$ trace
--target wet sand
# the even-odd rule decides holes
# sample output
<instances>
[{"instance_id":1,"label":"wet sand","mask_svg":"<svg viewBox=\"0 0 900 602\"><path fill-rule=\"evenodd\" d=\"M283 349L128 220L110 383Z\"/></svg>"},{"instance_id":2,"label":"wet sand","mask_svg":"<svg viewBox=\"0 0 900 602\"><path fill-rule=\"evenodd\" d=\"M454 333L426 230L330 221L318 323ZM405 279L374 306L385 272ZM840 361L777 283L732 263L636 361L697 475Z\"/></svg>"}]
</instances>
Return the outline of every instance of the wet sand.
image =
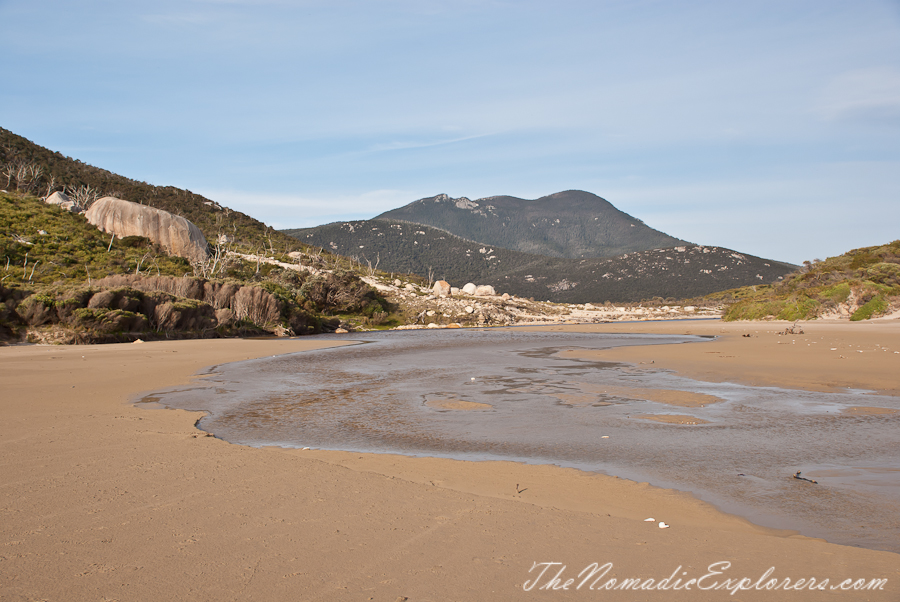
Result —
<instances>
[{"instance_id":1,"label":"wet sand","mask_svg":"<svg viewBox=\"0 0 900 602\"><path fill-rule=\"evenodd\" d=\"M794 600L844 599L895 600L900 596L900 555L831 544L758 527L681 493L576 470L502 462L478 463L388 455L253 448L229 444L195 429L196 411L138 409L129 403L139 392L189 382L196 371L214 364L308 349L320 341L244 341L224 340L101 346L0 348L0 450L0 514L0 600L222 600L519 600L542 594L549 599ZM713 343L612 350L614 361L646 362L683 371L694 378L802 387L867 388L897 394L895 349L876 353L874 345L900 348L897 325L803 325L809 335L863 353L818 369L829 353L774 339L740 337L747 331L774 329L772 324L600 324L604 332L667 332L728 335ZM529 593L523 587L539 575L534 562L565 563L564 578L572 578L593 562L615 565L605 577L668 578L680 565L685 579L702 577L710 564L729 560L732 566L717 580L761 577L770 566L779 579L889 579L882 592L785 592L669 591L665 593L574 591L537 592L550 578L546 574ZM670 524L668 530L644 521L648 516Z\"/></svg>"},{"instance_id":2,"label":"wet sand","mask_svg":"<svg viewBox=\"0 0 900 602\"><path fill-rule=\"evenodd\" d=\"M545 327L549 330L614 333L688 334L720 337L692 350L682 345L631 348L592 352L584 357L601 360L631 362L639 367L652 365L673 370L687 377L710 382L733 382L756 386L772 386L830 392L852 389L864 389L895 396L900 395L900 320L840 321L816 321L800 324L805 334L779 335L792 323L779 321L726 323L716 320L688 320Z\"/></svg>"},{"instance_id":3,"label":"wet sand","mask_svg":"<svg viewBox=\"0 0 900 602\"><path fill-rule=\"evenodd\" d=\"M393 454L471 461L509 461L570 467L684 491L725 511L767 527L798 530L801 534L837 543L900 553L900 478L884 470L900 464L897 420L888 414L850 415L845 411L862 405L900 409L900 397L870 395L860 392L821 392L696 381L649 364L640 365L577 358L618 347L691 347L711 341L699 336L545 332L510 329L485 329L444 332L364 333L356 335L365 345L243 362L217 368L196 386L154 391L150 397L167 407L207 412L197 427L234 444ZM814 476L825 467L853 468L856 474L809 489L790 477L799 470Z\"/></svg>"},{"instance_id":4,"label":"wet sand","mask_svg":"<svg viewBox=\"0 0 900 602\"><path fill-rule=\"evenodd\" d=\"M642 399L675 406L686 407L704 407L709 404L718 403L721 399L712 395L677 390L655 389L636 387L592 386L588 383L577 383L585 393L602 394L628 399ZM592 357L595 352L587 352L566 351L558 353L560 357L569 358Z\"/></svg>"}]
</instances>

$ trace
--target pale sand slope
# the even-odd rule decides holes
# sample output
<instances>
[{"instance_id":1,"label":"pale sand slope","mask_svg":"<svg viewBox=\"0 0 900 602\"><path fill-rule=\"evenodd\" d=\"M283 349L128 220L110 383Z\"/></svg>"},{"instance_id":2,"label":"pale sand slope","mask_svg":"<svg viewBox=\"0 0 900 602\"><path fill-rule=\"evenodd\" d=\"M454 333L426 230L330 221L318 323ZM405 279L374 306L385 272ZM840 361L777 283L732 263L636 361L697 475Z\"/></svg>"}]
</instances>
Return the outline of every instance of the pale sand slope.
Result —
<instances>
[{"instance_id":1,"label":"pale sand slope","mask_svg":"<svg viewBox=\"0 0 900 602\"><path fill-rule=\"evenodd\" d=\"M679 493L569 469L501 462L475 463L393 456L246 448L205 436L192 426L199 413L134 408L128 401L135 392L187 382L198 369L223 362L314 348L322 341L259 341L219 340L108 346L0 348L0 600L386 600L523 600L527 599L688 600L893 600L900 598L900 556L841 546L759 528ZM523 591L534 561L566 563L571 578L593 561L615 565L600 583L613 576L663 579L681 565L691 578L701 577L710 563L729 560L733 567L717 579L759 578L772 565L779 578L888 578L882 592L680 592ZM714 378L741 377L754 369L752 360L727 363L706 352L757 342L752 339L680 346L674 359ZM797 360L798 348L779 345L763 354L779 354L782 364ZM698 333L712 328L740 332L745 326L679 325ZM840 334L848 343L867 340L868 331L850 329ZM831 369L836 383L860 378ZM642 520L651 516L672 525L668 530ZM662 331L667 327L656 323L635 330ZM898 341L892 324L882 332ZM663 364L659 348L652 350L658 366Z\"/></svg>"}]
</instances>

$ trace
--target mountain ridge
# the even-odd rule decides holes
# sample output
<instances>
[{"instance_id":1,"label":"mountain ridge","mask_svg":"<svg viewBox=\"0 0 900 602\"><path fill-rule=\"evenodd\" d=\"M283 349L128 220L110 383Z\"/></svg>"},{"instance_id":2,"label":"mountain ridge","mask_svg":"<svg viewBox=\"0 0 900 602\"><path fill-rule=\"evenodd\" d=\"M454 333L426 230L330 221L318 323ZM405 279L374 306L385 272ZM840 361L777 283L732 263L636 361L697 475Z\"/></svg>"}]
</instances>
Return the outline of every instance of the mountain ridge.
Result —
<instances>
[{"instance_id":1,"label":"mountain ridge","mask_svg":"<svg viewBox=\"0 0 900 602\"><path fill-rule=\"evenodd\" d=\"M629 302L656 297L691 298L735 287L774 282L794 268L789 264L755 257L728 249L687 244L667 248L628 253L615 258L569 259L530 254L460 238L446 231L415 223L376 218L371 220L337 222L312 228L281 231L306 243L377 266L382 271L414 273L426 278L444 279L458 288L468 282L493 285L496 290L527 298L572 303L597 302Z\"/></svg>"},{"instance_id":2,"label":"mountain ridge","mask_svg":"<svg viewBox=\"0 0 900 602\"><path fill-rule=\"evenodd\" d=\"M614 257L627 253L682 245L690 243L649 227L641 220L621 211L605 199L586 191L566 190L531 200L505 195L499 195L472 200L466 197L452 198L447 193L419 199L402 207L385 212L373 218L405 221L441 229L461 238L532 254L577 259L593 257Z\"/></svg>"}]
</instances>

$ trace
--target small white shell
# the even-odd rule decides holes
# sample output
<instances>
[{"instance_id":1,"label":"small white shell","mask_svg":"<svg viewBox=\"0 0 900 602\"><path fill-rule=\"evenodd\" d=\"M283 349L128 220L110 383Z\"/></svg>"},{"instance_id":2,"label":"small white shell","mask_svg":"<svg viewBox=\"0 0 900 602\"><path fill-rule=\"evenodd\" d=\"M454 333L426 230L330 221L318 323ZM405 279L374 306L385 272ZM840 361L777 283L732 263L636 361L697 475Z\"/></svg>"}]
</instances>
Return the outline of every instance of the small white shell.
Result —
<instances>
[{"instance_id":1,"label":"small white shell","mask_svg":"<svg viewBox=\"0 0 900 602\"><path fill-rule=\"evenodd\" d=\"M644 522L655 522L656 520L656 519L651 517L651 518L644 519Z\"/></svg>"},{"instance_id":2,"label":"small white shell","mask_svg":"<svg viewBox=\"0 0 900 602\"><path fill-rule=\"evenodd\" d=\"M663 521L659 521L658 526L661 529L665 529L671 527Z\"/></svg>"}]
</instances>

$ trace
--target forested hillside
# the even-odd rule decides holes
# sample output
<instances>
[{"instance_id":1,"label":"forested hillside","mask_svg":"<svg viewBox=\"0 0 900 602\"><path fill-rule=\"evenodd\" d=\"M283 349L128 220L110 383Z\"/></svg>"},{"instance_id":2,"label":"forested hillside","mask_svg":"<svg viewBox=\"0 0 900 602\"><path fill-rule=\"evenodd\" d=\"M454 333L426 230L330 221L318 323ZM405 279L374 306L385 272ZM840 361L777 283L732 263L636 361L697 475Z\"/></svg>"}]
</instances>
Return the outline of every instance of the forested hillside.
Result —
<instances>
[{"instance_id":1,"label":"forested hillside","mask_svg":"<svg viewBox=\"0 0 900 602\"><path fill-rule=\"evenodd\" d=\"M332 252L355 257L384 271L409 272L429 278L444 279L457 287L469 282L492 285L499 291L540 300L575 303L614 301L622 302L661 297L689 298L739 286L774 282L795 266L763 259L721 248L690 245L626 254L616 258L567 259L528 254L463 239L442 230L405 222L376 219L365 221L341 222L313 228L284 231L305 243L322 247Z\"/></svg>"},{"instance_id":2,"label":"forested hillside","mask_svg":"<svg viewBox=\"0 0 900 602\"><path fill-rule=\"evenodd\" d=\"M200 228L208 241L214 243L220 235L227 235L238 245L251 249L278 247L285 251L297 248L297 243L248 215L223 207L211 200L190 191L168 186L157 186L125 177L49 150L0 127L0 189L44 197L57 190L64 190L71 196L82 196L87 202L108 195L155 207L186 218Z\"/></svg>"}]
</instances>

